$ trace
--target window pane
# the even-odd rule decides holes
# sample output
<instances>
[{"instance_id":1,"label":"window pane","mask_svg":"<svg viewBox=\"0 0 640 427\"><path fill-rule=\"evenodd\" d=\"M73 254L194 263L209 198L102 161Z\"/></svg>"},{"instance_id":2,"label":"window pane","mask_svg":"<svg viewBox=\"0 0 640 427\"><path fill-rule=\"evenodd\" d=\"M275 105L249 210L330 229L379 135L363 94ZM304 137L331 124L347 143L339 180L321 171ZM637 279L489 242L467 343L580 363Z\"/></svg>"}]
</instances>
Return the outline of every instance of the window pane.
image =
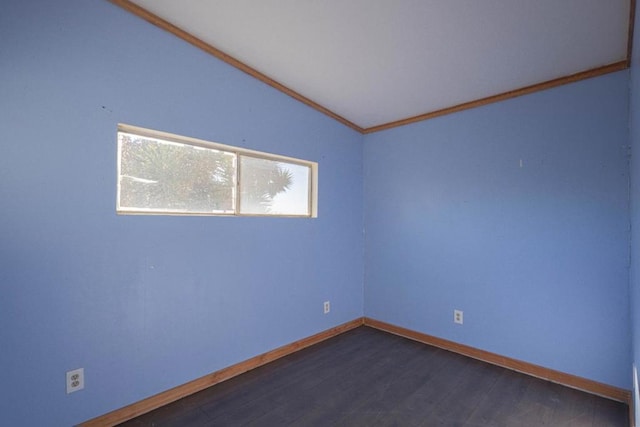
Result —
<instances>
[{"instance_id":1,"label":"window pane","mask_svg":"<svg viewBox=\"0 0 640 427\"><path fill-rule=\"evenodd\" d=\"M154 212L207 213L235 213L235 170L236 154L192 145L172 142L120 132L119 136L120 182L118 206L120 210Z\"/></svg>"},{"instance_id":2,"label":"window pane","mask_svg":"<svg viewBox=\"0 0 640 427\"><path fill-rule=\"evenodd\" d=\"M240 155L240 190L241 194L240 209L241 214L295 215L304 216L309 215L309 187L310 167L287 162L264 159Z\"/></svg>"}]
</instances>

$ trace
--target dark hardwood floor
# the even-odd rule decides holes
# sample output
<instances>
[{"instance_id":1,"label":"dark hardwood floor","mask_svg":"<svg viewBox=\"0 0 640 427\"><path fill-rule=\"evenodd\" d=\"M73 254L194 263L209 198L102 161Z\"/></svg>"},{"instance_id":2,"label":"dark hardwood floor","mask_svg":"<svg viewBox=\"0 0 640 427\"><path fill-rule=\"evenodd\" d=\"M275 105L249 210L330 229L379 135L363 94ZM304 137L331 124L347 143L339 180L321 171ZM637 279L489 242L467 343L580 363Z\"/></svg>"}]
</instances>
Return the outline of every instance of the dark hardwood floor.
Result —
<instances>
[{"instance_id":1,"label":"dark hardwood floor","mask_svg":"<svg viewBox=\"0 0 640 427\"><path fill-rule=\"evenodd\" d=\"M624 404L565 387L366 327L360 327L346 333L281 359L127 422L120 426L368 426L624 426L628 426L628 407Z\"/></svg>"}]
</instances>

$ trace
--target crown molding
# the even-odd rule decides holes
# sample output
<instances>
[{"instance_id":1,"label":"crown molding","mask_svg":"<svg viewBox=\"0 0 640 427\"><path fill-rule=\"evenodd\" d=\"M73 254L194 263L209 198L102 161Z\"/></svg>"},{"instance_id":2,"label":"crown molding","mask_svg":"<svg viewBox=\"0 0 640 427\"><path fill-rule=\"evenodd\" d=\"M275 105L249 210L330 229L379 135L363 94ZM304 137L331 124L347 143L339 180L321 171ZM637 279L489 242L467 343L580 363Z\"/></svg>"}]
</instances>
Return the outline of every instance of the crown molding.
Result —
<instances>
[{"instance_id":1,"label":"crown molding","mask_svg":"<svg viewBox=\"0 0 640 427\"><path fill-rule=\"evenodd\" d=\"M464 103L416 116L368 128L363 130L364 134L372 133L426 120L441 116L458 112L502 101L571 83L623 70L628 68L628 59L611 64L543 82L484 98Z\"/></svg>"},{"instance_id":2,"label":"crown molding","mask_svg":"<svg viewBox=\"0 0 640 427\"><path fill-rule=\"evenodd\" d=\"M190 44L204 51L264 83L326 115L351 128L363 134L363 129L350 121L273 79L215 47L194 36L160 17L137 5L128 0L108 0L112 3L158 27L165 30Z\"/></svg>"},{"instance_id":3,"label":"crown molding","mask_svg":"<svg viewBox=\"0 0 640 427\"><path fill-rule=\"evenodd\" d=\"M361 127L323 106L293 90L215 47L196 37L147 10L128 0L108 0L112 3L183 40L268 85L362 134L369 134L446 115L494 103L575 82L630 68L632 53L636 0L630 0L629 25L627 47L627 59L617 62L513 90L449 107L425 113L419 115L366 128Z\"/></svg>"}]
</instances>

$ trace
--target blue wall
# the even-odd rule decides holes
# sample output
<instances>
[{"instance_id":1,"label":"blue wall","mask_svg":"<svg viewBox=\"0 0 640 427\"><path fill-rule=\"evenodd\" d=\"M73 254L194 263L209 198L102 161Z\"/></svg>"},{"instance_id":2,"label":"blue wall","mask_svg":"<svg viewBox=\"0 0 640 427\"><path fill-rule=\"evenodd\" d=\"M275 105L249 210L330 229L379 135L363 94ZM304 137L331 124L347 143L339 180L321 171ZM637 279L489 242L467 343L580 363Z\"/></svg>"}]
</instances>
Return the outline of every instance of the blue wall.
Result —
<instances>
[{"instance_id":1,"label":"blue wall","mask_svg":"<svg viewBox=\"0 0 640 427\"><path fill-rule=\"evenodd\" d=\"M364 137L103 0L28 1L5 0L0 18L0 201L0 344L1 424L68 426L363 315L620 387L630 388L629 240L628 73L622 72ZM320 162L320 206L318 219L116 216L115 211L116 127L119 122ZM634 237L639 235L640 162L632 159ZM85 367L86 390L65 395L65 371ZM633 311L640 300L637 249L634 245L631 282ZM632 93L632 140L638 141L639 90ZM640 352L640 321L634 316L634 357L637 363ZM465 325L453 325L452 309L464 309ZM322 301L332 300L331 314L322 315ZM638 68L632 69L632 85L638 87Z\"/></svg>"},{"instance_id":2,"label":"blue wall","mask_svg":"<svg viewBox=\"0 0 640 427\"><path fill-rule=\"evenodd\" d=\"M621 72L366 136L364 147L365 181L365 312L367 316L503 355L624 388L631 388L628 289L629 224L628 187L628 72ZM453 323L453 309L464 310L463 326Z\"/></svg>"},{"instance_id":3,"label":"blue wall","mask_svg":"<svg viewBox=\"0 0 640 427\"><path fill-rule=\"evenodd\" d=\"M362 136L104 0L27 1L4 1L0 18L0 124L2 147L0 158L0 344L1 424L9 426L67 426L97 416L219 369L363 315ZM116 127L119 122L320 162L319 219L116 216ZM65 395L65 371L85 367L86 390ZM332 313L322 315L322 302L331 299Z\"/></svg>"},{"instance_id":4,"label":"blue wall","mask_svg":"<svg viewBox=\"0 0 640 427\"><path fill-rule=\"evenodd\" d=\"M636 30L634 34L631 70L630 121L630 138L632 149L631 168L631 187L630 191L631 209L631 248L630 283L630 301L632 321L631 325L632 331L633 364L640 370L640 31ZM639 392L634 386L635 414L635 424L640 426L640 399ZM640 13L635 14L635 29L640 28Z\"/></svg>"}]
</instances>

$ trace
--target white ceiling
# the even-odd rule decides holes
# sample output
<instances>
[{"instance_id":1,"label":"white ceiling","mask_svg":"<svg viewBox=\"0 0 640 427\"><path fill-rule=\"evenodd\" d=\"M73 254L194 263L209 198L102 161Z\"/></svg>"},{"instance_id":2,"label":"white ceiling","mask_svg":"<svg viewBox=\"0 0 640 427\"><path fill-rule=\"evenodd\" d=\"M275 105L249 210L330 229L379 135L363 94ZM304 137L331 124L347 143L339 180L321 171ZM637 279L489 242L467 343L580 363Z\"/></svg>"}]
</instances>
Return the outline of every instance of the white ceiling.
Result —
<instances>
[{"instance_id":1,"label":"white ceiling","mask_svg":"<svg viewBox=\"0 0 640 427\"><path fill-rule=\"evenodd\" d=\"M368 128L423 114L621 61L627 60L627 50L630 0L271 0L131 0L138 5L362 128Z\"/></svg>"}]
</instances>

